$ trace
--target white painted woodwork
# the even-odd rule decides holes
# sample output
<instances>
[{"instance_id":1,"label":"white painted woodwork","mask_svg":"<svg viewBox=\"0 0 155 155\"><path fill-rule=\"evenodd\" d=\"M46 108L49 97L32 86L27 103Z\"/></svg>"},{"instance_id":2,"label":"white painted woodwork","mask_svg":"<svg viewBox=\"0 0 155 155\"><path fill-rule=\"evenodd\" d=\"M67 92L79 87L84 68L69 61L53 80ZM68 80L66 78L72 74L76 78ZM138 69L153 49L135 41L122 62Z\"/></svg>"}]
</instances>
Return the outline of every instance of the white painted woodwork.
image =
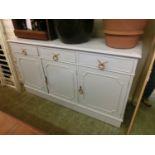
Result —
<instances>
[{"instance_id":1,"label":"white painted woodwork","mask_svg":"<svg viewBox=\"0 0 155 155\"><path fill-rule=\"evenodd\" d=\"M80 104L87 106L98 111L106 113L116 117L121 118L122 106L124 102L126 95L130 77L129 76L111 72L95 70L96 69L91 69L84 67L79 67L79 87L81 86L83 90L84 93L79 95Z\"/></svg>"},{"instance_id":2,"label":"white painted woodwork","mask_svg":"<svg viewBox=\"0 0 155 155\"><path fill-rule=\"evenodd\" d=\"M56 55L58 55L59 62L72 63L74 63L75 65L76 60L76 56L74 51L70 50L61 49L55 48L39 47L38 49L40 57L44 58L48 60L53 60L53 56Z\"/></svg>"},{"instance_id":3,"label":"white painted woodwork","mask_svg":"<svg viewBox=\"0 0 155 155\"><path fill-rule=\"evenodd\" d=\"M20 85L17 74L12 58L11 52L9 48L7 40L6 33L2 20L0 20L0 47L1 45L0 50L0 57L1 55L0 61L3 63L0 63L0 84L14 88L19 91L21 87L20 86Z\"/></svg>"},{"instance_id":4,"label":"white painted woodwork","mask_svg":"<svg viewBox=\"0 0 155 155\"><path fill-rule=\"evenodd\" d=\"M97 39L92 40L86 43L71 45L61 43L59 40L51 41L38 41L22 39L15 39L10 42L14 55L18 60L18 65L21 69L24 80L24 84L27 91L45 98L57 103L65 106L93 117L118 127L120 126L123 119L124 113L133 79L138 61L141 56L141 44L132 49L128 49L124 50L120 49L113 49L106 46L103 42L103 40ZM24 47L28 52L26 55L20 52Z\"/></svg>"},{"instance_id":5,"label":"white painted woodwork","mask_svg":"<svg viewBox=\"0 0 155 155\"><path fill-rule=\"evenodd\" d=\"M103 54L119 56L123 57L134 58L141 58L142 54L142 46L140 41L136 47L129 49L117 49L111 48L107 46L106 47L105 40L101 38L94 38L90 40L87 42L79 44L65 44L63 43L58 39L51 41L46 41L32 40L28 39L14 38L16 39L9 40L7 41L14 43L18 43L30 45L35 45L39 47L40 46L45 47L49 47L63 49L81 51L95 53L99 53Z\"/></svg>"},{"instance_id":6,"label":"white painted woodwork","mask_svg":"<svg viewBox=\"0 0 155 155\"><path fill-rule=\"evenodd\" d=\"M133 61L133 59L129 58L124 58L116 56L115 57L107 55L100 54L84 53L79 53L79 64L80 66L84 66L88 67L86 66L93 68L98 69L99 62L104 63L105 65L105 70L107 70L117 72L121 72L125 73L130 74L135 72L135 68L134 67L137 60Z\"/></svg>"},{"instance_id":7,"label":"white painted woodwork","mask_svg":"<svg viewBox=\"0 0 155 155\"><path fill-rule=\"evenodd\" d=\"M20 69L24 84L25 85L27 85L33 88L44 91L48 91L47 90L45 86L45 81L42 68L41 65L40 60L36 58L30 57L24 57L23 55L23 57L19 55L18 57L17 55L17 61L19 69Z\"/></svg>"},{"instance_id":8,"label":"white painted woodwork","mask_svg":"<svg viewBox=\"0 0 155 155\"><path fill-rule=\"evenodd\" d=\"M18 44L10 43L11 48L13 53L18 53L23 55L38 56L38 54L37 47L35 46L22 44ZM25 52L26 53L23 52L24 50Z\"/></svg>"},{"instance_id":9,"label":"white painted woodwork","mask_svg":"<svg viewBox=\"0 0 155 155\"><path fill-rule=\"evenodd\" d=\"M49 60L43 60L43 65L45 73L47 80L47 85L49 93L66 99L72 101L77 102L77 88L76 71L76 67L74 66L62 63L54 63Z\"/></svg>"}]
</instances>

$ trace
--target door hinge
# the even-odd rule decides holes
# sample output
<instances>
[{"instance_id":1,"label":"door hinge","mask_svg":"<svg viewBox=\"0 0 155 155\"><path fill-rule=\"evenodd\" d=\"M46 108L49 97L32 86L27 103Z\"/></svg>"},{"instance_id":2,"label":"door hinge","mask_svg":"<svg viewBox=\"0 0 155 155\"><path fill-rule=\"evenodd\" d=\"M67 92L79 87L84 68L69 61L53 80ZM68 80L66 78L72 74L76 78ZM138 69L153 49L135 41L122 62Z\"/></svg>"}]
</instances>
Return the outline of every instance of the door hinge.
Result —
<instances>
[{"instance_id":1,"label":"door hinge","mask_svg":"<svg viewBox=\"0 0 155 155\"><path fill-rule=\"evenodd\" d=\"M48 84L48 80L46 75L45 77L45 82L47 86Z\"/></svg>"},{"instance_id":2,"label":"door hinge","mask_svg":"<svg viewBox=\"0 0 155 155\"><path fill-rule=\"evenodd\" d=\"M45 81L48 94L49 93L48 82L47 76L45 74Z\"/></svg>"}]
</instances>

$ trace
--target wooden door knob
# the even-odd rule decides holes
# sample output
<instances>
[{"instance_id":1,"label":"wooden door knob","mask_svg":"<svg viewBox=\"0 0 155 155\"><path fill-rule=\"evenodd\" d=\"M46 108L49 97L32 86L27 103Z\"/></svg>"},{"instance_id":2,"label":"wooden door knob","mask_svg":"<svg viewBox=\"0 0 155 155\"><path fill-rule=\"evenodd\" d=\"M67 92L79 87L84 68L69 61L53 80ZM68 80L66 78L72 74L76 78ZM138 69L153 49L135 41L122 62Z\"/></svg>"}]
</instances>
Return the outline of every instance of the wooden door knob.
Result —
<instances>
[{"instance_id":1,"label":"wooden door knob","mask_svg":"<svg viewBox=\"0 0 155 155\"><path fill-rule=\"evenodd\" d=\"M53 60L56 61L60 60L59 59L59 55L61 54L54 54L53 56Z\"/></svg>"}]
</instances>

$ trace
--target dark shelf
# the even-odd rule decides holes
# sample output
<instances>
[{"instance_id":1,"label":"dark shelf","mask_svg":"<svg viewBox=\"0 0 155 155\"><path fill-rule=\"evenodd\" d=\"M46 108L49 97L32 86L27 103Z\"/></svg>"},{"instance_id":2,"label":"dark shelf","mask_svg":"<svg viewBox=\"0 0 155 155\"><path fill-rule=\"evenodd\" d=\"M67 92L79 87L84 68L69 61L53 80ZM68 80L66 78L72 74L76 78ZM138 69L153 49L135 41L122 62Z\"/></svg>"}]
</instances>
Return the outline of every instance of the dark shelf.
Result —
<instances>
[{"instance_id":1,"label":"dark shelf","mask_svg":"<svg viewBox=\"0 0 155 155\"><path fill-rule=\"evenodd\" d=\"M38 24L34 26L34 23L32 26L32 30L27 29L26 24L26 20L24 19L12 19L13 24L14 28L14 32L17 37L22 38L28 39L45 40L52 40L57 38L54 26L54 24L53 20L43 19L38 19L34 20L33 18L32 22L36 21L35 22Z\"/></svg>"}]
</instances>

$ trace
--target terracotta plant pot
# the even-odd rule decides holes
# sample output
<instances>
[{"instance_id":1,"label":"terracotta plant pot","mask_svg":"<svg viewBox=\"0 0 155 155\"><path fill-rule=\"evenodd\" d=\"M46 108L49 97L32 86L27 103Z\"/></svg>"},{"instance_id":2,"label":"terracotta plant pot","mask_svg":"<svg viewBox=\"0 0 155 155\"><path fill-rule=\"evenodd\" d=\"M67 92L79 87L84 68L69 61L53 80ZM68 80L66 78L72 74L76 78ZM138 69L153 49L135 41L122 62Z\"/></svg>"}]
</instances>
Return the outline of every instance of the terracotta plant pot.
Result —
<instances>
[{"instance_id":1,"label":"terracotta plant pot","mask_svg":"<svg viewBox=\"0 0 155 155\"><path fill-rule=\"evenodd\" d=\"M104 29L106 44L111 47L114 48L132 48L136 46L139 40L140 36L144 33L144 29L147 23L147 20L143 19L108 19L107 20L103 20L104 24Z\"/></svg>"}]
</instances>

